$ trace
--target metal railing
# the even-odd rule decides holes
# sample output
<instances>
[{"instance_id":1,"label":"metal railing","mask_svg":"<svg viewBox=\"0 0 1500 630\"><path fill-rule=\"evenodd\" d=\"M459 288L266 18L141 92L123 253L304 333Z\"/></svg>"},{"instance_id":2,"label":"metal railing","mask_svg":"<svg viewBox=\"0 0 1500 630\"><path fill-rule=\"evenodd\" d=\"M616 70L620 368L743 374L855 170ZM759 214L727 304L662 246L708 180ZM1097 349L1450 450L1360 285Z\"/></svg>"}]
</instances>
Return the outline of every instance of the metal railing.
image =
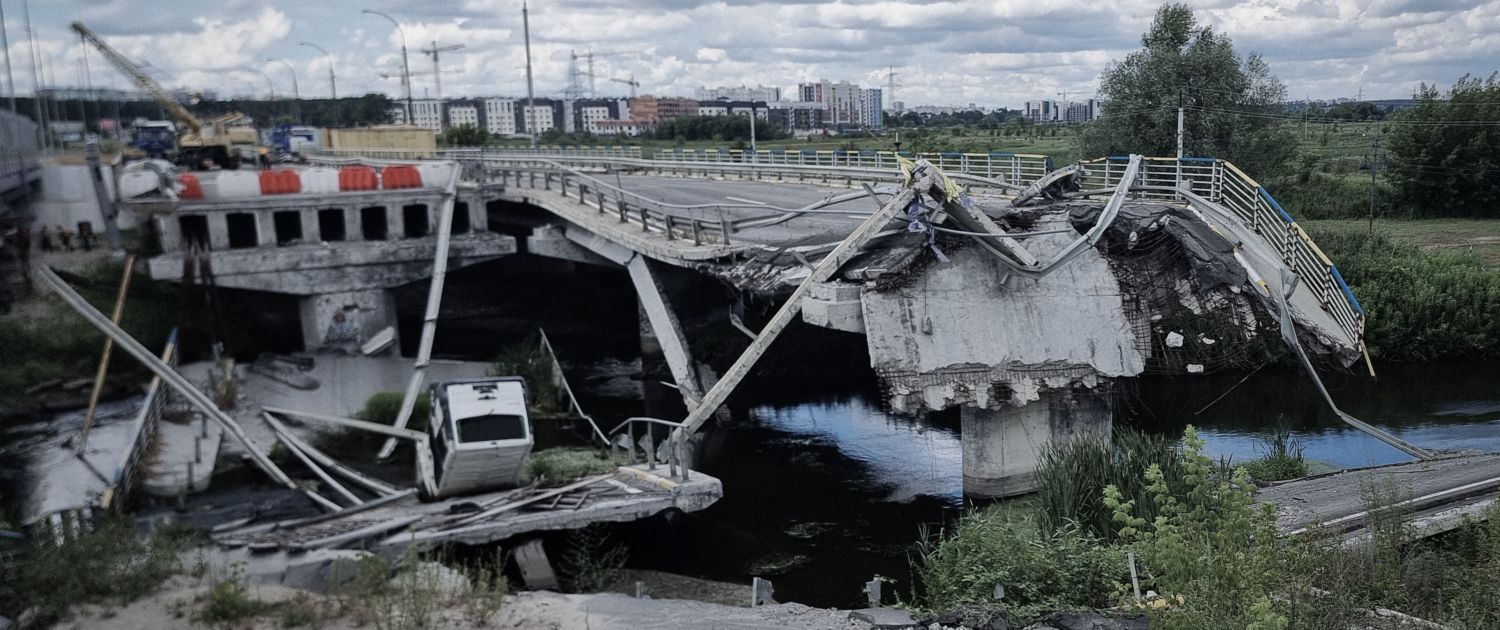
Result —
<instances>
[{"instance_id":1,"label":"metal railing","mask_svg":"<svg viewBox=\"0 0 1500 630\"><path fill-rule=\"evenodd\" d=\"M98 498L98 508L104 511L123 505L137 478L141 462L156 432L164 409L171 396L171 391L163 385L160 377L153 377L148 386L145 399L133 423L133 430L129 441L121 453L119 463L115 468L107 486ZM175 369L178 363L178 331L174 328L160 358ZM193 476L189 474L187 482L190 488Z\"/></svg>"},{"instance_id":2,"label":"metal railing","mask_svg":"<svg viewBox=\"0 0 1500 630\"><path fill-rule=\"evenodd\" d=\"M1213 158L1148 158L1138 180L1143 189L1134 193L1144 198L1164 200L1180 200L1182 196L1171 190L1181 184L1194 194L1225 208L1263 239L1285 265L1294 271L1310 288L1323 307L1351 340L1362 344L1366 313L1335 265L1296 221L1267 190L1231 163ZM1127 156L1114 156L1083 162L1089 173L1083 182L1086 188L1113 186L1117 184L1128 163Z\"/></svg>"},{"instance_id":3,"label":"metal railing","mask_svg":"<svg viewBox=\"0 0 1500 630\"><path fill-rule=\"evenodd\" d=\"M690 474L686 460L685 432L678 430L684 427L683 423L647 417L633 417L626 420L608 433L615 438L610 441L612 461L620 463L619 452L622 446L627 453L627 462L632 465L637 463L636 452L638 447L642 449L648 470L654 470L658 464L658 455L653 427L662 426L669 428L669 435L664 445L666 449L666 462L669 468L669 476L687 481ZM640 446L637 441L637 425L642 425L645 444ZM626 439L625 444L621 444L622 431Z\"/></svg>"},{"instance_id":4,"label":"metal railing","mask_svg":"<svg viewBox=\"0 0 1500 630\"><path fill-rule=\"evenodd\" d=\"M579 204L594 207L599 214L615 216L620 224L632 223L639 226L641 231L661 234L670 240L680 239L691 240L696 246L712 242L731 246L731 236L736 230L734 223L723 211L732 208L757 208L749 204L709 204L693 205L671 204L646 197L581 173L560 171L559 172L518 169L498 171L503 181L509 186L555 191L565 197L576 197Z\"/></svg>"},{"instance_id":5,"label":"metal railing","mask_svg":"<svg viewBox=\"0 0 1500 630\"><path fill-rule=\"evenodd\" d=\"M577 194L581 203L592 204L602 213L613 212L621 222L639 223L644 231L668 234L670 238L692 238L696 244L713 239L728 245L739 226L766 220L762 217L727 220L723 210L756 208L748 205L720 204L681 206L654 201L563 166L637 169L687 176L761 178L768 175L837 180L851 186L856 182L896 182L899 178L893 151L779 150L657 149L646 159L639 147L545 147L537 150L517 148L450 149L443 154L451 159L482 160L514 185L549 188L556 182L563 195ZM1323 306L1352 340L1362 341L1366 314L1337 268L1267 190L1228 161L1213 158L1146 158L1133 193L1141 198L1182 202L1182 196L1171 190L1180 184L1196 195L1223 206L1254 230L1312 289ZM1046 156L998 152L984 153L943 152L915 154L941 168L960 184L971 186L1021 187L1041 178L1054 166ZM1126 155L1080 162L1089 172L1082 182L1086 188L1114 188L1130 163ZM672 215L667 209L718 213L717 220Z\"/></svg>"}]
</instances>

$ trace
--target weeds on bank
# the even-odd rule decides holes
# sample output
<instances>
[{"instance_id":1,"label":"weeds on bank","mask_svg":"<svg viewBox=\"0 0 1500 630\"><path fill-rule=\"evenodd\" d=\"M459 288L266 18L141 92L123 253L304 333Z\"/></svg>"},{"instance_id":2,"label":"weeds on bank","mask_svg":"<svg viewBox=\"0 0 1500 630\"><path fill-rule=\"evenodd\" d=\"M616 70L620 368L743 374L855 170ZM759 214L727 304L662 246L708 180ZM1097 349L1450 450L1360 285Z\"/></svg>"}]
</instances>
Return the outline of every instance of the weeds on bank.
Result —
<instances>
[{"instance_id":1,"label":"weeds on bank","mask_svg":"<svg viewBox=\"0 0 1500 630\"><path fill-rule=\"evenodd\" d=\"M5 567L5 579L0 581L0 609L16 614L29 609L36 627L45 627L68 618L73 607L86 604L121 605L152 592L168 577L181 570L177 555L191 543L191 537L180 529L163 529L149 539L138 538L129 521L112 519L99 522L95 528L59 546L38 540L23 548L17 558Z\"/></svg>"},{"instance_id":2,"label":"weeds on bank","mask_svg":"<svg viewBox=\"0 0 1500 630\"><path fill-rule=\"evenodd\" d=\"M236 564L229 569L228 575L213 581L208 590L201 598L202 606L197 616L198 621L213 626L229 626L260 615L270 609L271 605L251 595L249 585L245 575L243 566Z\"/></svg>"},{"instance_id":3,"label":"weeds on bank","mask_svg":"<svg viewBox=\"0 0 1500 630\"><path fill-rule=\"evenodd\" d=\"M1241 465L1253 479L1262 482L1280 481L1300 478L1308 475L1308 468L1303 449L1291 435L1291 429L1283 423L1279 423L1270 435L1262 440L1263 458L1248 461Z\"/></svg>"},{"instance_id":4,"label":"weeds on bank","mask_svg":"<svg viewBox=\"0 0 1500 630\"><path fill-rule=\"evenodd\" d=\"M557 447L531 453L526 462L526 477L535 480L557 480L576 479L613 471L617 466L605 453L597 449L585 447Z\"/></svg>"},{"instance_id":5,"label":"weeds on bank","mask_svg":"<svg viewBox=\"0 0 1500 630\"><path fill-rule=\"evenodd\" d=\"M413 553L406 554L393 565L380 556L366 555L361 558L352 577L334 596L340 614L349 616L358 625L371 625L380 630L413 630L433 627L445 619L445 611L456 610L465 622L474 626L486 626L502 608L510 584L501 572L505 562L505 555L497 551L493 556L483 558L455 572L435 562L423 561Z\"/></svg>"},{"instance_id":6,"label":"weeds on bank","mask_svg":"<svg viewBox=\"0 0 1500 630\"><path fill-rule=\"evenodd\" d=\"M1371 517L1368 544L1345 545L1341 532L1313 531L1285 541L1276 538L1274 509L1254 502L1254 487L1245 467L1231 469L1202 455L1202 442L1190 427L1174 457L1175 481L1155 462L1144 469L1144 490L1132 496L1111 484L1100 499L1114 521L1115 540L1083 534L1059 514L1061 525L1051 525L1043 515L1048 505L1039 498L1034 507L1013 502L991 506L962 518L950 535L921 540L914 555L914 572L921 582L916 606L937 611L975 605L1004 611L1013 623L1025 624L1048 609L1112 607L1123 612L1147 612L1153 629L1243 628L1266 630L1364 627L1376 608L1390 608L1459 629L1500 627L1500 506L1490 508L1487 522L1466 524L1449 534L1414 542L1404 524L1401 489L1386 484L1363 488L1363 498ZM1126 552L1134 552L1144 600L1138 603L1130 583ZM995 585L1005 586L1004 598L995 599Z\"/></svg>"},{"instance_id":7,"label":"weeds on bank","mask_svg":"<svg viewBox=\"0 0 1500 630\"><path fill-rule=\"evenodd\" d=\"M487 373L492 376L517 376L524 379L528 390L530 409L533 413L547 413L567 410L563 402L560 389L556 384L553 359L541 346L540 337L533 335L521 342L502 349Z\"/></svg>"},{"instance_id":8,"label":"weeds on bank","mask_svg":"<svg viewBox=\"0 0 1500 630\"><path fill-rule=\"evenodd\" d=\"M596 524L569 532L567 549L559 560L559 572L565 588L573 593L590 593L604 591L618 584L624 577L623 568L629 552L618 544L610 544L607 525Z\"/></svg>"}]
</instances>

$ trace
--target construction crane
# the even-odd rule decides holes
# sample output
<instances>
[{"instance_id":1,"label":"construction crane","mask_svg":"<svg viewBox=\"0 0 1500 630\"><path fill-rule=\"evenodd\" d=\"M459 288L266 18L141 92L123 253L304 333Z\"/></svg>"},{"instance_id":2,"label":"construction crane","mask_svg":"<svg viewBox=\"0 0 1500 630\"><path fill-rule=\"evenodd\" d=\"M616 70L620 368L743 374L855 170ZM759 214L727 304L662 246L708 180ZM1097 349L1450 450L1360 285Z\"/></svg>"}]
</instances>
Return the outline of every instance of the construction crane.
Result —
<instances>
[{"instance_id":1,"label":"construction crane","mask_svg":"<svg viewBox=\"0 0 1500 630\"><path fill-rule=\"evenodd\" d=\"M637 90L641 84L635 80L632 73L627 79L615 78L609 78L610 81L629 85L631 89L630 94L630 98L635 98Z\"/></svg>"},{"instance_id":2,"label":"construction crane","mask_svg":"<svg viewBox=\"0 0 1500 630\"><path fill-rule=\"evenodd\" d=\"M72 29L79 34L82 40L96 48L109 63L155 99L173 118L187 127L188 131L178 135L179 160L192 164L205 157L226 168L238 168L246 147L252 156L258 139L254 129L236 125L246 120L242 114L233 113L218 117L205 124L185 108L138 65L111 47L80 22L71 22Z\"/></svg>"},{"instance_id":3,"label":"construction crane","mask_svg":"<svg viewBox=\"0 0 1500 630\"><path fill-rule=\"evenodd\" d=\"M441 72L439 66L440 53L449 52L465 48L465 44L461 44L439 47L436 41L432 41L430 47L421 49L420 52L428 55L432 58L433 64L433 74L435 85L435 98L441 99L441 85L440 78Z\"/></svg>"}]
</instances>

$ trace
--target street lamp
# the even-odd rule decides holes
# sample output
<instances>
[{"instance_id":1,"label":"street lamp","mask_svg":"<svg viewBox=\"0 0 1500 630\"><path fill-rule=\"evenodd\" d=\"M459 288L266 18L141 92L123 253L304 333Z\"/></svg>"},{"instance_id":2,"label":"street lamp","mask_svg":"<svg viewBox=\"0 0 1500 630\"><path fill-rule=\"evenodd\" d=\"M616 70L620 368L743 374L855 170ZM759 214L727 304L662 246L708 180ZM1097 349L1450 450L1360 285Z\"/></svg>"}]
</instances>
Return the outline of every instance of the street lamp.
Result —
<instances>
[{"instance_id":1,"label":"street lamp","mask_svg":"<svg viewBox=\"0 0 1500 630\"><path fill-rule=\"evenodd\" d=\"M264 78L267 82L268 88L268 100L276 100L274 89L274 83L270 75L263 71L253 68L246 68L245 71L257 74Z\"/></svg>"},{"instance_id":2,"label":"street lamp","mask_svg":"<svg viewBox=\"0 0 1500 630\"><path fill-rule=\"evenodd\" d=\"M386 19L396 26L401 39L401 48L403 67L403 73L402 77L406 106L405 117L407 124L414 124L409 64L407 47L403 29L398 21L389 15L381 12L363 8L362 13L375 15Z\"/></svg>"},{"instance_id":3,"label":"street lamp","mask_svg":"<svg viewBox=\"0 0 1500 630\"><path fill-rule=\"evenodd\" d=\"M292 80L294 97L293 110L293 115L299 125L303 122L300 110L300 91L296 74L295 69L290 63L280 59L268 58L267 62L283 64L289 70Z\"/></svg>"},{"instance_id":4,"label":"street lamp","mask_svg":"<svg viewBox=\"0 0 1500 630\"><path fill-rule=\"evenodd\" d=\"M330 91L331 99L337 100L336 81L334 66L335 62L334 57L324 48L314 43L304 41L299 44L303 46L311 47L323 53L328 58L329 71Z\"/></svg>"}]
</instances>

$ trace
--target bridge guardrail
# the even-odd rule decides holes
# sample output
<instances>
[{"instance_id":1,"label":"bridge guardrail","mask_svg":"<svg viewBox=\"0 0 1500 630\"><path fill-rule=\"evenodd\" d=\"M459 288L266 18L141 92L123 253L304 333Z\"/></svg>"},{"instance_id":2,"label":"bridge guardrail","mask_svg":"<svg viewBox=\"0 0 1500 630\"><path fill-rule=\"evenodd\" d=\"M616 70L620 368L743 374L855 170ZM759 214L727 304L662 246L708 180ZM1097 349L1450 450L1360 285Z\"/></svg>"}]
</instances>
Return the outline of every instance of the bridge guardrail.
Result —
<instances>
[{"instance_id":1,"label":"bridge guardrail","mask_svg":"<svg viewBox=\"0 0 1500 630\"><path fill-rule=\"evenodd\" d=\"M1193 193L1226 208L1263 238L1278 254L1282 262L1295 271L1311 289L1323 307L1350 338L1362 345L1365 323L1364 310L1335 265L1296 221L1265 188L1229 162L1214 158L1148 158L1139 179L1143 186L1175 188L1180 174L1181 180ZM1112 156L1083 162L1090 172L1083 182L1087 188L1116 185L1130 159L1125 156ZM1159 189L1137 191L1141 197L1165 200L1177 200L1177 193Z\"/></svg>"},{"instance_id":2,"label":"bridge guardrail","mask_svg":"<svg viewBox=\"0 0 1500 630\"><path fill-rule=\"evenodd\" d=\"M723 214L722 210L731 207L755 208L749 205L737 206L718 204L691 206L663 203L581 174L560 171L552 172L517 168L499 170L502 180L509 186L547 190L552 191L555 183L557 192L565 197L576 196L580 204L594 206L600 215L611 214L617 217L620 224L633 223L641 226L641 231L661 233L669 239L691 239L696 246L712 240L727 245L732 244L731 236L735 231L734 223ZM682 216L666 211L669 207L688 212L690 216ZM697 214L714 214L718 216L711 218Z\"/></svg>"},{"instance_id":3,"label":"bridge guardrail","mask_svg":"<svg viewBox=\"0 0 1500 630\"><path fill-rule=\"evenodd\" d=\"M1180 180L1195 194L1223 206L1254 229L1313 290L1323 306L1351 339L1362 342L1365 323L1364 310L1336 267L1266 189L1229 162L1213 158L1146 158L1139 180L1142 187L1175 188ZM649 158L629 156L635 147L554 148L535 151L528 149L451 149L444 153L453 159L480 159L522 167L552 161L596 166L619 165L689 174L733 174L758 176L764 173L820 174L849 180L896 181L895 153L870 151L768 151L659 149ZM1004 153L976 154L948 152L918 155L941 167L960 183L984 185L1000 184L1025 186L1051 171L1051 160L1043 156ZM1113 188L1127 169L1128 156L1114 156L1081 162L1089 170L1084 187ZM673 220L660 211L668 205L637 196L635 203L648 207L655 203L657 212L621 212L622 219L642 223L645 231L664 231ZM737 223L720 219L715 225L693 218L695 244L708 232L717 232L727 245ZM1181 201L1175 192L1145 189L1134 193L1144 198ZM516 170L513 176L520 185L522 171ZM563 186L579 185L564 177Z\"/></svg>"},{"instance_id":4,"label":"bridge guardrail","mask_svg":"<svg viewBox=\"0 0 1500 630\"><path fill-rule=\"evenodd\" d=\"M156 433L164 408L171 396L171 391L163 385L160 377L153 377L148 386L146 397L133 423L134 428L129 443L122 453L109 484L98 498L98 507L107 512L120 504L133 488L142 459ZM161 355L162 360L174 368L178 365L178 331L174 328Z\"/></svg>"}]
</instances>

